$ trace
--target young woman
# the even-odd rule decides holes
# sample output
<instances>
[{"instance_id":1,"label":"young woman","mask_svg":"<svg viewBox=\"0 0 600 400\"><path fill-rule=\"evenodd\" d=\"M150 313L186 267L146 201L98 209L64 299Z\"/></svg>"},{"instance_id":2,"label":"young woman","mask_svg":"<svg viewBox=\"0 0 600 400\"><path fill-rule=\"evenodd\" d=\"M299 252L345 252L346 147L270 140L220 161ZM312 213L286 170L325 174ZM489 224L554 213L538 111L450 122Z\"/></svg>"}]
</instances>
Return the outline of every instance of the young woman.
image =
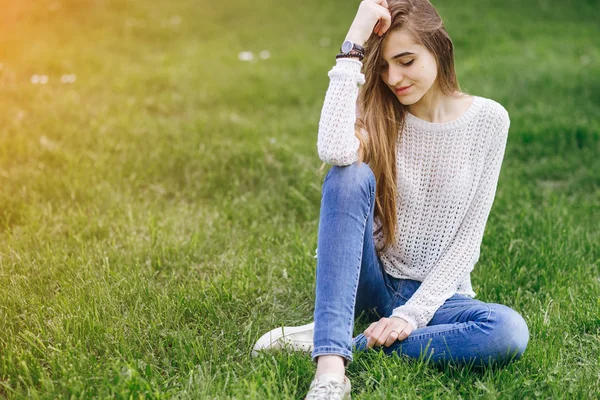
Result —
<instances>
[{"instance_id":1,"label":"young woman","mask_svg":"<svg viewBox=\"0 0 600 400\"><path fill-rule=\"evenodd\" d=\"M396 353L429 360L439 364L450 362L475 365L494 363L503 364L521 357L530 338L527 324L519 313L505 305L476 300L469 275L478 260L485 227L494 199L511 121L505 108L493 100L465 94L460 89L455 74L453 45L436 10L427 0L363 0L329 75L330 81L320 119L317 144L320 160L332 165L323 183L317 248L316 292L314 324L276 329L264 335L256 344L255 350L291 345L295 349L311 351L318 368L306 399L349 399L351 385L344 371L353 358L353 352L377 347L389 354ZM354 320L364 312L374 322L362 333L353 339Z\"/></svg>"}]
</instances>

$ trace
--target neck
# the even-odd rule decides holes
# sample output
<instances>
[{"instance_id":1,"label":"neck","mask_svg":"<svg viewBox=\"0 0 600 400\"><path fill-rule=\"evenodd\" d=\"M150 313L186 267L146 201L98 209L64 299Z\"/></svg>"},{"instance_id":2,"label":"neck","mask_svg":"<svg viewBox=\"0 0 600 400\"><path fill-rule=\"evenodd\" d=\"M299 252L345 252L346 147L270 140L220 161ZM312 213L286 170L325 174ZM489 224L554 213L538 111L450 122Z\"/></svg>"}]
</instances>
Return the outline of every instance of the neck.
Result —
<instances>
[{"instance_id":1,"label":"neck","mask_svg":"<svg viewBox=\"0 0 600 400\"><path fill-rule=\"evenodd\" d=\"M456 106L454 102L455 98L443 94L441 91L432 88L417 102L408 106L408 111L419 119L434 123L442 123L453 119L456 110Z\"/></svg>"}]
</instances>

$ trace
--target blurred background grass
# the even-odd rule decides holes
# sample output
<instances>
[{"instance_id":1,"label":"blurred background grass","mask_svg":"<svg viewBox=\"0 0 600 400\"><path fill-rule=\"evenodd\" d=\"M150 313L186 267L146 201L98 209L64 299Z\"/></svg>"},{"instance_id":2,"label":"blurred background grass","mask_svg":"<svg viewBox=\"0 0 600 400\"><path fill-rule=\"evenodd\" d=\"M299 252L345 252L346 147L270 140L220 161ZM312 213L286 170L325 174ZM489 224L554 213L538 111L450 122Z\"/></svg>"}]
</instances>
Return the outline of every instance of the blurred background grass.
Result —
<instances>
[{"instance_id":1,"label":"blurred background grass","mask_svg":"<svg viewBox=\"0 0 600 400\"><path fill-rule=\"evenodd\" d=\"M257 337L276 326L305 323L312 319L316 238L322 177L317 174L316 133L329 70L357 10L358 2L203 1L76 0L0 1L0 395L8 397L90 397L299 398L304 395L314 371L308 355L284 354L253 361L247 354ZM518 364L482 375L463 370L437 371L370 354L358 357L349 370L356 398L407 397L557 397L590 398L598 393L600 316L599 232L597 227L600 201L600 70L598 1L434 1L455 44L458 77L465 91L503 103L511 117L511 130L495 202L472 281L480 300L507 304L524 314L532 335L526 355ZM245 50L256 54L253 62L238 59Z\"/></svg>"}]
</instances>

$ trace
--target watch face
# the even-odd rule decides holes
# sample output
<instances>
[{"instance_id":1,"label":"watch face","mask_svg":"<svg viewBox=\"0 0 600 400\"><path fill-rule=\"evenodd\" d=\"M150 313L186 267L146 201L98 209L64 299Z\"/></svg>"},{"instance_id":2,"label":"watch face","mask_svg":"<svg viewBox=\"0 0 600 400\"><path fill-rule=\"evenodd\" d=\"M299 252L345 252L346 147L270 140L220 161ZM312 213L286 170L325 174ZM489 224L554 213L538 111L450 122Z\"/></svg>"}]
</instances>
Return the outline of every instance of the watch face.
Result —
<instances>
[{"instance_id":1,"label":"watch face","mask_svg":"<svg viewBox=\"0 0 600 400\"><path fill-rule=\"evenodd\" d=\"M347 40L343 42L342 47L342 51L345 53L347 53L351 51L353 47L353 42L349 41L351 40Z\"/></svg>"}]
</instances>

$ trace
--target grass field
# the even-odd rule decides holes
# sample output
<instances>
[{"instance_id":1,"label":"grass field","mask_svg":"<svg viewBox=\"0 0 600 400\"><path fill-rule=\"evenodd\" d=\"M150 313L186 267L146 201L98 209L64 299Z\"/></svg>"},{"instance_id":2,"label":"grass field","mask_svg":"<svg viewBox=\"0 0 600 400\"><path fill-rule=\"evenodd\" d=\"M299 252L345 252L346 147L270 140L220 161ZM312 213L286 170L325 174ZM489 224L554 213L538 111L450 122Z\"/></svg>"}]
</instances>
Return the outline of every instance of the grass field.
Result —
<instances>
[{"instance_id":1,"label":"grass field","mask_svg":"<svg viewBox=\"0 0 600 400\"><path fill-rule=\"evenodd\" d=\"M248 356L256 338L278 325L300 325L313 319L315 258L322 177L316 147L318 121L335 55L354 17L359 2L309 0L301 3L269 0L220 2L137 0L0 0L0 398L172 398L230 399L303 398L315 371L309 355L285 353L253 359ZM496 197L482 245L480 260L471 276L478 299L506 304L523 314L532 334L524 358L504 368L479 372L458 368L440 369L375 352L358 354L348 370L355 399L406 398L468 398L587 399L600 397L600 114L599 1L518 0L434 1L456 45L457 71L463 90L501 102L510 113L512 124ZM267 52L253 61L238 60L240 51Z\"/></svg>"}]
</instances>

